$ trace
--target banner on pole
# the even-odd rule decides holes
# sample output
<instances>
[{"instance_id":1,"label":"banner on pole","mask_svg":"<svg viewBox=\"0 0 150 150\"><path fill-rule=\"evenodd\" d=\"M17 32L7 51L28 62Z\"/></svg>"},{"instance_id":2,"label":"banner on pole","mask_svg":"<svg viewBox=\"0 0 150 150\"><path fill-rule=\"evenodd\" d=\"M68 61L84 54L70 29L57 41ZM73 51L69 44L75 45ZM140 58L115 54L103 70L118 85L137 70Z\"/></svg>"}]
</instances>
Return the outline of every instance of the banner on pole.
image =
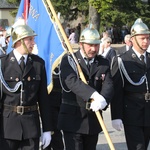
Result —
<instances>
[{"instance_id":1,"label":"banner on pole","mask_svg":"<svg viewBox=\"0 0 150 150\"><path fill-rule=\"evenodd\" d=\"M26 23L34 30L37 35L35 38L35 42L36 44L34 48L33 53L38 55L45 60L45 64L47 76L47 81L48 91L50 92L52 88L52 72L59 63L61 58L65 52L65 49L63 45L63 41L61 39L59 31L56 24L52 18L51 17L47 6L45 5L44 0L21 0L21 1L16 18L16 20L19 20L21 18L25 19ZM9 53L9 48L8 51Z\"/></svg>"}]
</instances>

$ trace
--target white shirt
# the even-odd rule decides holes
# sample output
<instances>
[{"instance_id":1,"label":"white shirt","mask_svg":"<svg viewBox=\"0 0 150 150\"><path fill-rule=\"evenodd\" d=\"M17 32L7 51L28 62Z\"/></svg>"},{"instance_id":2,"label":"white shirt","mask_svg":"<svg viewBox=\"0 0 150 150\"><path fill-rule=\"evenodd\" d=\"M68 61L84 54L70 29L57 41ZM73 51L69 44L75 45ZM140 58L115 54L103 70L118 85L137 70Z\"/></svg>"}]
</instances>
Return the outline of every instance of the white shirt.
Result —
<instances>
[{"instance_id":1,"label":"white shirt","mask_svg":"<svg viewBox=\"0 0 150 150\"><path fill-rule=\"evenodd\" d=\"M76 43L75 38L75 32L71 33L69 36L69 40L71 44Z\"/></svg>"},{"instance_id":2,"label":"white shirt","mask_svg":"<svg viewBox=\"0 0 150 150\"><path fill-rule=\"evenodd\" d=\"M134 47L132 48L135 53L136 53L137 57L141 60L141 57L140 59L141 54L134 49ZM146 52L145 52L141 55L144 55L144 60L146 64Z\"/></svg>"},{"instance_id":3,"label":"white shirt","mask_svg":"<svg viewBox=\"0 0 150 150\"><path fill-rule=\"evenodd\" d=\"M126 45L126 50L128 51L130 48L130 46Z\"/></svg>"},{"instance_id":4,"label":"white shirt","mask_svg":"<svg viewBox=\"0 0 150 150\"><path fill-rule=\"evenodd\" d=\"M106 48L105 47L103 54L101 54L102 56L106 57L110 49L110 47Z\"/></svg>"},{"instance_id":5,"label":"white shirt","mask_svg":"<svg viewBox=\"0 0 150 150\"><path fill-rule=\"evenodd\" d=\"M28 57L27 53L26 55L22 55L15 49L14 48L13 52L17 60L18 64L20 64L21 60L19 59L23 56L24 56L25 60L24 58L24 61L26 65L27 59L27 55Z\"/></svg>"}]
</instances>

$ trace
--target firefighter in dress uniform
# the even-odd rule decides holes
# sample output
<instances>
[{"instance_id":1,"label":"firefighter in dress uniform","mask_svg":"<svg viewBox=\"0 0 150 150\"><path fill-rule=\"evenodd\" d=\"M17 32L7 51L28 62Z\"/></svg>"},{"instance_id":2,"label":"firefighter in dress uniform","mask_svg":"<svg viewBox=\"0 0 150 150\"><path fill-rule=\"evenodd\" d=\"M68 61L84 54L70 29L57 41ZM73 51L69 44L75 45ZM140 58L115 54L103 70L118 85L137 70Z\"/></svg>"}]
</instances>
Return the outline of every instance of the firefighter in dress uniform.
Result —
<instances>
[{"instance_id":1,"label":"firefighter in dress uniform","mask_svg":"<svg viewBox=\"0 0 150 150\"><path fill-rule=\"evenodd\" d=\"M150 54L146 51L150 43L150 31L145 23L144 24L140 18L135 21L135 22L131 29L131 40L134 46L124 53L119 56L115 58L112 64L112 74L114 82L115 92L111 105L112 125L116 130L120 131L124 125L125 134L128 150L147 150L150 138Z\"/></svg>"},{"instance_id":2,"label":"firefighter in dress uniform","mask_svg":"<svg viewBox=\"0 0 150 150\"><path fill-rule=\"evenodd\" d=\"M31 54L33 47L35 43L34 38L36 35L34 31L30 27L26 25L17 25L12 31L12 39L13 43L12 46L14 49L7 55L0 60L0 66L1 64L0 73L0 77L1 85L0 89L1 97L0 103L1 103L0 129L0 149L5 150L16 150L21 149L28 150L30 149L39 150L39 138L41 135L41 131L39 113L40 112L41 119L42 125L42 141L43 149L49 145L51 138L51 120L49 117L49 104L48 99L47 84L45 66L44 61L38 55Z\"/></svg>"},{"instance_id":3,"label":"firefighter in dress uniform","mask_svg":"<svg viewBox=\"0 0 150 150\"><path fill-rule=\"evenodd\" d=\"M80 36L80 48L76 53L75 51L75 56L77 60L80 65L84 75L88 84L84 83L79 76L75 62L72 56L68 54L63 57L60 67L61 74L60 74L62 85L63 90L62 95L62 102L59 115L58 122L58 128L63 131L66 150L96 150L96 147L98 139L98 135L102 130L96 116L95 111L100 111L101 115L103 109L107 107L113 95L113 84L112 79L110 73L110 69L108 60L102 57L97 55L99 50L100 38L98 31L91 26L83 30ZM91 98L93 100L91 103Z\"/></svg>"}]
</instances>

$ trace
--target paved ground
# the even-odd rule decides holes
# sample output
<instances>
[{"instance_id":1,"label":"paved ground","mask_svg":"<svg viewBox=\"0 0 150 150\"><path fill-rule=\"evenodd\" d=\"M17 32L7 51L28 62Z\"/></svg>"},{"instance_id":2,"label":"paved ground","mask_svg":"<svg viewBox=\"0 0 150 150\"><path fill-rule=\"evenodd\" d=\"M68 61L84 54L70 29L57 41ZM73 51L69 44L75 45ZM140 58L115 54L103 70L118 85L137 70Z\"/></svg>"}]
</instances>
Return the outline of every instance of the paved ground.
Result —
<instances>
[{"instance_id":1,"label":"paved ground","mask_svg":"<svg viewBox=\"0 0 150 150\"><path fill-rule=\"evenodd\" d=\"M124 135L124 131L123 130L121 131L116 131L116 130L112 128L111 124L110 113L110 109L107 109L103 114L104 118L104 122L105 124L110 137L115 148L115 150L127 150L125 139ZM110 150L110 148L105 137L104 133L102 133L104 132L100 133L97 147L97 150Z\"/></svg>"},{"instance_id":2,"label":"paved ground","mask_svg":"<svg viewBox=\"0 0 150 150\"><path fill-rule=\"evenodd\" d=\"M123 130L121 131L116 131L116 130L112 128L111 124L110 113L110 109L108 109L104 112L103 117L104 115L104 122L105 124L110 137L115 148L115 150L128 150L126 144L124 135L124 131ZM110 148L108 144L104 134L102 133L104 132L100 133L97 147L97 150L110 150ZM150 146L149 144L148 150L150 150Z\"/></svg>"}]
</instances>

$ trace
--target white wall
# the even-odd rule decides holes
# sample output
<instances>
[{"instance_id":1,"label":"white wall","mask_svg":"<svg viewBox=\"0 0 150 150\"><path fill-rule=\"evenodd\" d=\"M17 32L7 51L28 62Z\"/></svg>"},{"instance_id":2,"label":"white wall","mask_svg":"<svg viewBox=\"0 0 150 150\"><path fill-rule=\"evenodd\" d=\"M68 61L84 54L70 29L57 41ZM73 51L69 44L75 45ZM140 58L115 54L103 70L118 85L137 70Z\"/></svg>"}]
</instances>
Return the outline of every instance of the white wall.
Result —
<instances>
[{"instance_id":1,"label":"white wall","mask_svg":"<svg viewBox=\"0 0 150 150\"><path fill-rule=\"evenodd\" d=\"M8 25L11 26L14 22L15 18L11 16L10 11L12 11L12 9L0 9L0 19L8 19Z\"/></svg>"}]
</instances>

